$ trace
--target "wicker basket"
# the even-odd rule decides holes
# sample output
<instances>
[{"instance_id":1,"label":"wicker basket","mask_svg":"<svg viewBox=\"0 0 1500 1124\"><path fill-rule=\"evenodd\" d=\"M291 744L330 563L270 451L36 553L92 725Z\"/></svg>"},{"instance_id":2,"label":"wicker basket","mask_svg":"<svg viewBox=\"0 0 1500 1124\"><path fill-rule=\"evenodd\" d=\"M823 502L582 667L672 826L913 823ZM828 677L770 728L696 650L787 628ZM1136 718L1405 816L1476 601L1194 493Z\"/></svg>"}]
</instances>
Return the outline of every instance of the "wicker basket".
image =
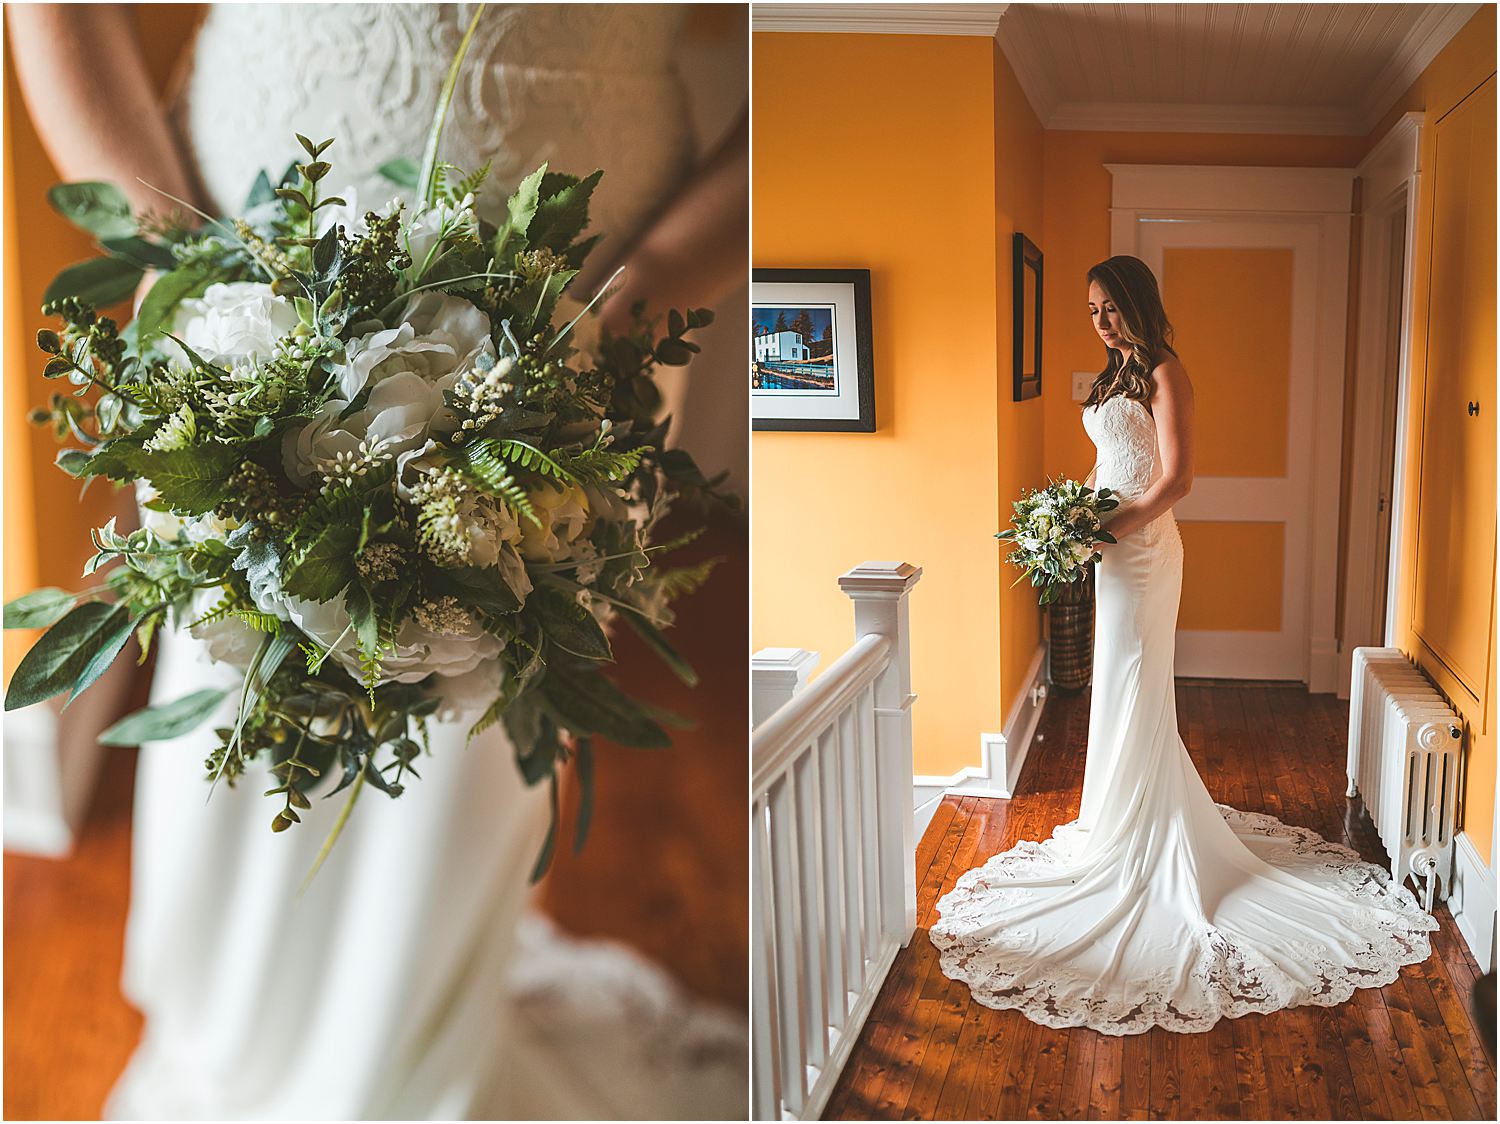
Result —
<instances>
[{"instance_id":1,"label":"wicker basket","mask_svg":"<svg viewBox=\"0 0 1500 1124\"><path fill-rule=\"evenodd\" d=\"M1050 679L1055 688L1065 693L1079 693L1091 683L1095 606L1093 569L1090 565L1086 579L1065 586L1057 600L1048 606L1050 639L1049 656Z\"/></svg>"}]
</instances>

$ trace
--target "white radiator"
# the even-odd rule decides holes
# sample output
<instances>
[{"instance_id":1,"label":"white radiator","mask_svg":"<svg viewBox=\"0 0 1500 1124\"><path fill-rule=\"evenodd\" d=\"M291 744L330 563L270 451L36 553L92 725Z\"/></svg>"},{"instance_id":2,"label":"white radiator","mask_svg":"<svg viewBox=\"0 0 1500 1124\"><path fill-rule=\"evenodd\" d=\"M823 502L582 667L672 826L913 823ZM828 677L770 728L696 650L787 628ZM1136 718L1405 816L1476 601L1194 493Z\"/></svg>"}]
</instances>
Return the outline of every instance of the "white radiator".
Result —
<instances>
[{"instance_id":1,"label":"white radiator","mask_svg":"<svg viewBox=\"0 0 1500 1124\"><path fill-rule=\"evenodd\" d=\"M1430 910L1438 883L1445 900L1451 886L1458 776L1462 738L1461 721L1424 675L1397 648L1359 647L1353 653L1348 750L1348 796L1360 795L1391 861L1392 876L1400 883L1409 875L1424 887L1423 906Z\"/></svg>"}]
</instances>

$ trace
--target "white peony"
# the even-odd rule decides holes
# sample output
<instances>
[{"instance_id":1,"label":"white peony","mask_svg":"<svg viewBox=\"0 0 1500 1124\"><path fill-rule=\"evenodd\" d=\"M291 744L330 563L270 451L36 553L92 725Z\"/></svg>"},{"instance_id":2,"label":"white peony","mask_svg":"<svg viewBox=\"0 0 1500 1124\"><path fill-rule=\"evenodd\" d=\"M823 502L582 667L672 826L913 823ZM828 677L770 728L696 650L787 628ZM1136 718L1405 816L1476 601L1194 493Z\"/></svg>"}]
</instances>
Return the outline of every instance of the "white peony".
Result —
<instances>
[{"instance_id":1,"label":"white peony","mask_svg":"<svg viewBox=\"0 0 1500 1124\"><path fill-rule=\"evenodd\" d=\"M351 402L367 384L404 372L414 372L440 389L451 389L461 370L471 369L481 352L495 357L489 317L467 300L432 291L412 295L401 313L399 327L371 332L347 343L344 362L335 369L342 398Z\"/></svg>"},{"instance_id":2,"label":"white peony","mask_svg":"<svg viewBox=\"0 0 1500 1124\"><path fill-rule=\"evenodd\" d=\"M291 302L272 293L270 284L254 282L212 283L200 298L186 298L177 307L168 330L210 363L228 365L247 358L270 359L277 341L297 326L299 318ZM179 363L187 363L187 356L174 341L163 336L160 347Z\"/></svg>"},{"instance_id":3,"label":"white peony","mask_svg":"<svg viewBox=\"0 0 1500 1124\"><path fill-rule=\"evenodd\" d=\"M430 445L425 438L436 417L445 410L440 389L412 371L404 371L381 380L372 391L364 407L341 419L350 402L332 398L307 424L289 429L283 439L283 464L290 478L306 487L342 454L356 456L362 444L386 457L399 457Z\"/></svg>"},{"instance_id":4,"label":"white peony","mask_svg":"<svg viewBox=\"0 0 1500 1124\"><path fill-rule=\"evenodd\" d=\"M397 633L395 653L381 660L384 682L416 683L432 672L444 677L462 675L497 657L504 646L499 639L476 624L459 634L436 633L409 618ZM331 657L356 678L360 675L358 647L343 596L325 602L316 602L294 597L287 601L292 621L306 634L324 648L332 648Z\"/></svg>"},{"instance_id":5,"label":"white peony","mask_svg":"<svg viewBox=\"0 0 1500 1124\"><path fill-rule=\"evenodd\" d=\"M470 671L457 675L444 677L435 686L440 703L435 715L439 721L456 722L477 717L496 701L501 691L501 669L498 663L486 660Z\"/></svg>"}]
</instances>

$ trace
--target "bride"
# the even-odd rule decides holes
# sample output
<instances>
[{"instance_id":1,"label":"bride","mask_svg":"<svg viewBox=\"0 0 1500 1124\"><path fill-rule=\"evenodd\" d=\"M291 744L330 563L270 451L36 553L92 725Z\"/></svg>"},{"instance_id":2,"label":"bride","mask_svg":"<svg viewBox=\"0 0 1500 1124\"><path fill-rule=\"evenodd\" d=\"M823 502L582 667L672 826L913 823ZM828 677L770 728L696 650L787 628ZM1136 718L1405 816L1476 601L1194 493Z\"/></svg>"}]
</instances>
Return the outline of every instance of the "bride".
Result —
<instances>
[{"instance_id":1,"label":"bride","mask_svg":"<svg viewBox=\"0 0 1500 1124\"><path fill-rule=\"evenodd\" d=\"M1085 1026L1110 1035L1138 1034L1157 1026L1180 1032L1206 1031L1221 1018L1306 1004L1329 1006L1348 1000L1356 987L1381 987L1395 979L1402 965L1426 960L1435 920L1381 870L1308 830L1215 803L1196 772L1178 732L1173 679L1174 637L1182 578L1183 548L1171 507L1189 492L1193 464L1192 387L1170 343L1171 331L1153 274L1140 259L1117 255L1089 270L1089 310L1109 357L1085 404L1082 421L1097 449L1096 486L1115 490L1123 500L1107 522L1118 543L1099 546L1094 664L1087 757L1079 817L1042 842L1025 842L963 875L937 906L942 918L929 932L946 975L967 984L980 1004L1018 1009L1032 1021L1054 1027Z\"/></svg>"},{"instance_id":2,"label":"bride","mask_svg":"<svg viewBox=\"0 0 1500 1124\"><path fill-rule=\"evenodd\" d=\"M568 941L525 914L529 874L547 823L547 789L524 786L500 725L465 747L466 722L436 727L422 777L397 801L363 802L306 894L297 893L340 803L316 801L300 829L275 835L255 777L205 803L206 731L142 748L138 767L124 989L146 1016L144 1036L106 1111L119 1118L566 1118L742 1115L744 1100L743 1022L693 1004L658 969L611 945ZM167 209L138 179L220 214L237 214L257 170L275 177L297 153L294 133L333 139L331 180L354 207L378 206L397 191L377 170L395 157L420 155L445 73L473 12L473 5L397 4L214 6L197 33L171 117L155 103L132 13L125 6L39 7L7 11L23 88L65 178L114 180L140 209ZM744 277L746 136L740 128L696 168L686 94L671 59L685 10L669 5L499 4L482 13L448 117L442 158L467 169L493 163L477 209L493 222L518 179L545 160L557 171L606 171L592 206L592 229L609 235L597 256L628 265L624 287L604 305L604 319L619 327L638 298L656 310L718 302ZM162 638L153 702L233 675L183 633ZM109 119L134 122L130 131L99 129Z\"/></svg>"}]
</instances>

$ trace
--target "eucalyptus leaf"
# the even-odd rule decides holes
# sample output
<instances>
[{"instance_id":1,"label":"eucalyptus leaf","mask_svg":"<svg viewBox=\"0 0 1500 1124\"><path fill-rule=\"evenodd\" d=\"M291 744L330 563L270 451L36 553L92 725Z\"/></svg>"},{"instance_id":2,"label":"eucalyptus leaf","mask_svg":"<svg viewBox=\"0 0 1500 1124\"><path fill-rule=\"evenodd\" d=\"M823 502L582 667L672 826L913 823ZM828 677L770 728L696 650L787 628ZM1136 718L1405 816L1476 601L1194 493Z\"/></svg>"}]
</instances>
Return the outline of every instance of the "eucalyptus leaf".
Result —
<instances>
[{"instance_id":1,"label":"eucalyptus leaf","mask_svg":"<svg viewBox=\"0 0 1500 1124\"><path fill-rule=\"evenodd\" d=\"M99 737L100 744L114 746L137 746L144 742L169 740L191 731L212 715L229 692L227 688L204 688L171 702L148 707L127 716L105 730Z\"/></svg>"},{"instance_id":2,"label":"eucalyptus leaf","mask_svg":"<svg viewBox=\"0 0 1500 1124\"><path fill-rule=\"evenodd\" d=\"M135 290L144 274L142 268L117 258L105 257L91 259L68 266L57 275L43 293L43 304L72 297L98 308L107 307L128 299Z\"/></svg>"},{"instance_id":3,"label":"eucalyptus leaf","mask_svg":"<svg viewBox=\"0 0 1500 1124\"><path fill-rule=\"evenodd\" d=\"M178 261L167 247L151 242L138 236L130 236L119 238L102 238L101 245L112 255L144 269L172 269Z\"/></svg>"},{"instance_id":4,"label":"eucalyptus leaf","mask_svg":"<svg viewBox=\"0 0 1500 1124\"><path fill-rule=\"evenodd\" d=\"M129 611L125 605L91 601L76 606L43 634L17 666L6 694L4 708L11 710L38 702L76 687L75 696L98 676L96 671L85 683L82 678L101 653L110 652L110 660L128 637L132 624Z\"/></svg>"},{"instance_id":5,"label":"eucalyptus leaf","mask_svg":"<svg viewBox=\"0 0 1500 1124\"><path fill-rule=\"evenodd\" d=\"M553 665L541 681L539 689L550 708L556 712L565 727L575 734L598 734L621 745L639 748L664 748L670 745L670 738L640 705L629 699L609 680L597 672L569 672Z\"/></svg>"},{"instance_id":6,"label":"eucalyptus leaf","mask_svg":"<svg viewBox=\"0 0 1500 1124\"><path fill-rule=\"evenodd\" d=\"M7 629L28 629L47 627L62 618L79 600L78 594L54 587L49 587L34 591L4 604L3 627Z\"/></svg>"},{"instance_id":7,"label":"eucalyptus leaf","mask_svg":"<svg viewBox=\"0 0 1500 1124\"><path fill-rule=\"evenodd\" d=\"M58 213L75 225L101 239L129 237L137 233L137 225L127 198L116 186L104 182L89 181L54 185L47 193L48 202Z\"/></svg>"},{"instance_id":8,"label":"eucalyptus leaf","mask_svg":"<svg viewBox=\"0 0 1500 1124\"><path fill-rule=\"evenodd\" d=\"M613 656L609 642L598 622L591 613L571 597L553 588L543 587L535 590L527 602L528 611L536 613L549 640L564 650L591 660L602 661L612 660Z\"/></svg>"}]
</instances>

